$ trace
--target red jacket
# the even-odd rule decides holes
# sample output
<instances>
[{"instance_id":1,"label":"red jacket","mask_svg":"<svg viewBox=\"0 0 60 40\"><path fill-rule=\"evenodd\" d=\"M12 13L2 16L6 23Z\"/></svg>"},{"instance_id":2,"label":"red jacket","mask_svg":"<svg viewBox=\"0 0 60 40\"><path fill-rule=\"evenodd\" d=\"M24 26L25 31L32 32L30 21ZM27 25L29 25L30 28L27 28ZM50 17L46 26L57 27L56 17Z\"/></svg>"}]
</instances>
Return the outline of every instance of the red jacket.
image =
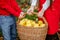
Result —
<instances>
[{"instance_id":1,"label":"red jacket","mask_svg":"<svg viewBox=\"0 0 60 40\"><path fill-rule=\"evenodd\" d=\"M46 0L39 0L39 6L40 4L39 9L39 11L42 9L43 5L44 4Z\"/></svg>"},{"instance_id":2,"label":"red jacket","mask_svg":"<svg viewBox=\"0 0 60 40\"><path fill-rule=\"evenodd\" d=\"M60 0L54 0L56 1L52 0L53 1L55 1L51 3L49 8L54 8L57 7L55 8L60 9ZM46 0L39 0L39 1L40 6L39 4L40 11L42 7Z\"/></svg>"},{"instance_id":3,"label":"red jacket","mask_svg":"<svg viewBox=\"0 0 60 40\"><path fill-rule=\"evenodd\" d=\"M10 15L11 14L17 17L18 17L21 11L16 2L16 0L0 0L0 15L5 15L3 16L8 15Z\"/></svg>"},{"instance_id":4,"label":"red jacket","mask_svg":"<svg viewBox=\"0 0 60 40\"><path fill-rule=\"evenodd\" d=\"M52 2L49 8L45 11L44 15L47 21L49 26L48 27L48 34L52 35L53 34L57 33L58 29L59 18L60 14L59 16L60 6L60 0L52 0ZM40 8L41 10L42 6L46 0L42 0L38 1L40 2Z\"/></svg>"}]
</instances>

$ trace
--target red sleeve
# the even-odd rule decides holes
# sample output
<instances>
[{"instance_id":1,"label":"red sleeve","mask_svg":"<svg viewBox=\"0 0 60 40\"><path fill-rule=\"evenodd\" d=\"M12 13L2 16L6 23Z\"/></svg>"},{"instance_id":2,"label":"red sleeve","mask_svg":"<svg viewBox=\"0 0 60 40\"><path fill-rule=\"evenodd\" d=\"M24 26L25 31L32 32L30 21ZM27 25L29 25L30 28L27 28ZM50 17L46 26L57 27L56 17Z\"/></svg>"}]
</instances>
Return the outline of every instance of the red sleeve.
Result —
<instances>
[{"instance_id":1,"label":"red sleeve","mask_svg":"<svg viewBox=\"0 0 60 40\"><path fill-rule=\"evenodd\" d=\"M11 0L10 3L11 1L11 5L14 9L15 10L19 13L22 11L18 5L16 1L17 0Z\"/></svg>"},{"instance_id":2,"label":"red sleeve","mask_svg":"<svg viewBox=\"0 0 60 40\"><path fill-rule=\"evenodd\" d=\"M40 10L39 11L42 9L43 5L46 0L39 0L39 6L40 4L39 8Z\"/></svg>"},{"instance_id":3,"label":"red sleeve","mask_svg":"<svg viewBox=\"0 0 60 40\"><path fill-rule=\"evenodd\" d=\"M17 17L19 16L19 13L14 10L11 6L4 2L1 2L0 4L0 8L1 8L13 15Z\"/></svg>"}]
</instances>

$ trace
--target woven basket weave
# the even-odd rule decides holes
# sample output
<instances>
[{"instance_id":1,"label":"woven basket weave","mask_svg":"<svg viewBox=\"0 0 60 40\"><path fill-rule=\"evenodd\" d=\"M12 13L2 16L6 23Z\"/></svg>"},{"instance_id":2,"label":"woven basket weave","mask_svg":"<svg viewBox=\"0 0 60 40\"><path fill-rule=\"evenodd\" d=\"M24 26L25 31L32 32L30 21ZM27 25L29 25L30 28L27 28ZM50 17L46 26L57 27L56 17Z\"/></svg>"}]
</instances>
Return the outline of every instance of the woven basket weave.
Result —
<instances>
[{"instance_id":1,"label":"woven basket weave","mask_svg":"<svg viewBox=\"0 0 60 40\"><path fill-rule=\"evenodd\" d=\"M18 35L21 40L45 40L47 32L48 26L46 21L44 17L43 18L43 19L46 25L44 26L46 27L37 28L29 27L25 27L18 25L17 24L17 29Z\"/></svg>"}]
</instances>

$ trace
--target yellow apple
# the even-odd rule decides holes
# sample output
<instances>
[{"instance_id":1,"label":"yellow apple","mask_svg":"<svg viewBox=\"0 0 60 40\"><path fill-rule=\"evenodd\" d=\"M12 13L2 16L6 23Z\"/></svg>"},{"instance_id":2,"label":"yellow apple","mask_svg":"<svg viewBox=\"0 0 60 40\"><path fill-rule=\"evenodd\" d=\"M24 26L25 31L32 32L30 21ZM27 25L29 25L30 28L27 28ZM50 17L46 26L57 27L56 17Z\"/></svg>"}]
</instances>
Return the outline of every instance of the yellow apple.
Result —
<instances>
[{"instance_id":1,"label":"yellow apple","mask_svg":"<svg viewBox=\"0 0 60 40\"><path fill-rule=\"evenodd\" d=\"M39 24L36 23L34 26L35 27L39 27Z\"/></svg>"},{"instance_id":2,"label":"yellow apple","mask_svg":"<svg viewBox=\"0 0 60 40\"><path fill-rule=\"evenodd\" d=\"M33 26L32 25L30 20L27 20L26 22L26 26L29 27Z\"/></svg>"},{"instance_id":3,"label":"yellow apple","mask_svg":"<svg viewBox=\"0 0 60 40\"><path fill-rule=\"evenodd\" d=\"M41 24L40 27L45 27L45 24Z\"/></svg>"},{"instance_id":4,"label":"yellow apple","mask_svg":"<svg viewBox=\"0 0 60 40\"><path fill-rule=\"evenodd\" d=\"M19 24L19 25L24 26L25 25L25 21L21 20Z\"/></svg>"},{"instance_id":5,"label":"yellow apple","mask_svg":"<svg viewBox=\"0 0 60 40\"><path fill-rule=\"evenodd\" d=\"M41 20L39 21L38 22L39 25L43 24L43 21Z\"/></svg>"}]
</instances>

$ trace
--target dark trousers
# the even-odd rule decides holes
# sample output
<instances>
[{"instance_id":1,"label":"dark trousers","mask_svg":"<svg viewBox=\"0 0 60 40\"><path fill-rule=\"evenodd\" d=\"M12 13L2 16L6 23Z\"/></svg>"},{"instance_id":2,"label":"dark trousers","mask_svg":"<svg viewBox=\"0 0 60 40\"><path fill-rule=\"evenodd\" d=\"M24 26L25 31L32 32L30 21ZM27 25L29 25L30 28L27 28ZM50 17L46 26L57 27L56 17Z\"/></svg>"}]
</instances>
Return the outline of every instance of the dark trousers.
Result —
<instances>
[{"instance_id":1,"label":"dark trousers","mask_svg":"<svg viewBox=\"0 0 60 40\"><path fill-rule=\"evenodd\" d=\"M53 35L48 35L47 33L46 40L59 40L57 33Z\"/></svg>"}]
</instances>

